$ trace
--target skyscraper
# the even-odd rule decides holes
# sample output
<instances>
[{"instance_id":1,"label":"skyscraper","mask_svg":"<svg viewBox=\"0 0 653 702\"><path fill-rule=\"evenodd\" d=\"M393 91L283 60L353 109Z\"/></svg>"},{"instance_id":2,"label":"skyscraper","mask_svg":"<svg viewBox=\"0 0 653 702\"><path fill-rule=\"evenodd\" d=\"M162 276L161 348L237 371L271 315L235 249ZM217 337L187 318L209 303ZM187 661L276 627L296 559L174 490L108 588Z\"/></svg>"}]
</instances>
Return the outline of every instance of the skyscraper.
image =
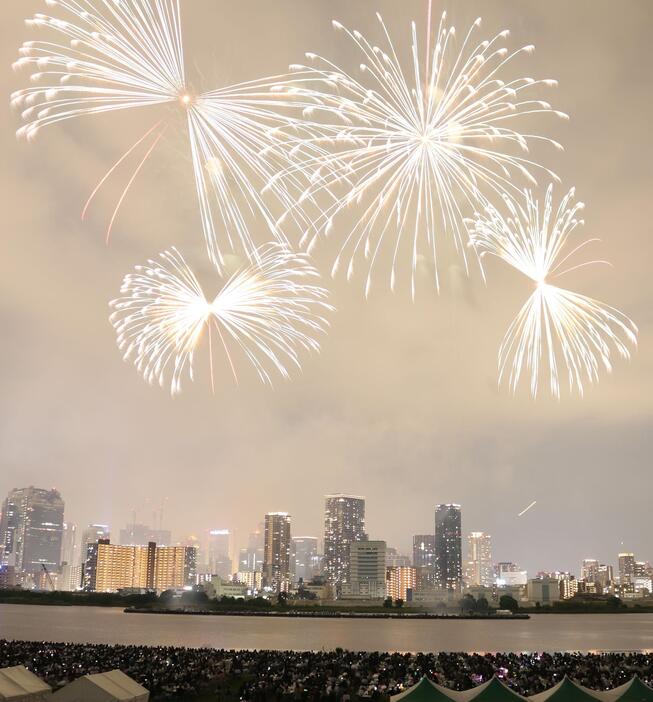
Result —
<instances>
[{"instance_id":1,"label":"skyscraper","mask_svg":"<svg viewBox=\"0 0 653 702\"><path fill-rule=\"evenodd\" d=\"M1 564L5 565L9 564L13 569L15 566L15 559L14 546L16 533L19 523L19 505L20 501L18 491L14 490L8 496L3 503L2 510L0 517L0 545L2 548L0 555L2 559Z\"/></svg>"},{"instance_id":2,"label":"skyscraper","mask_svg":"<svg viewBox=\"0 0 653 702\"><path fill-rule=\"evenodd\" d=\"M307 536L292 537L292 570L296 582L301 578L304 583L308 583L312 578L318 574L319 570L318 541L317 537Z\"/></svg>"},{"instance_id":3,"label":"skyscraper","mask_svg":"<svg viewBox=\"0 0 653 702\"><path fill-rule=\"evenodd\" d=\"M208 536L207 561L208 572L212 574L217 575L224 579L229 579L233 573L232 562L230 554L231 546L231 532L227 529L214 529L209 531Z\"/></svg>"},{"instance_id":4,"label":"skyscraper","mask_svg":"<svg viewBox=\"0 0 653 702\"><path fill-rule=\"evenodd\" d=\"M431 587L435 584L435 536L431 534L423 535L413 535L413 566L416 572L416 587L420 590Z\"/></svg>"},{"instance_id":5,"label":"skyscraper","mask_svg":"<svg viewBox=\"0 0 653 702\"><path fill-rule=\"evenodd\" d=\"M17 572L28 573L41 572L44 565L49 571L58 572L60 565L64 511L64 503L59 492L55 489L47 490L31 487L12 490L4 501L0 523L0 541L4 546L3 559L7 562L12 560Z\"/></svg>"},{"instance_id":6,"label":"skyscraper","mask_svg":"<svg viewBox=\"0 0 653 702\"><path fill-rule=\"evenodd\" d=\"M324 564L325 573L330 581L336 586L336 592L343 583L348 582L350 570L350 549L352 543L367 540L367 536L365 532L365 498L349 495L336 494L325 496Z\"/></svg>"},{"instance_id":7,"label":"skyscraper","mask_svg":"<svg viewBox=\"0 0 653 702\"><path fill-rule=\"evenodd\" d=\"M461 511L460 505L454 504L441 504L436 507L435 514L435 574L436 584L440 587L448 589L459 590L462 584Z\"/></svg>"},{"instance_id":8,"label":"skyscraper","mask_svg":"<svg viewBox=\"0 0 653 702\"><path fill-rule=\"evenodd\" d=\"M284 512L270 512L265 515L264 550L264 562L263 566L264 584L278 592L288 590L291 578L290 565L291 543L291 518L289 514Z\"/></svg>"},{"instance_id":9,"label":"skyscraper","mask_svg":"<svg viewBox=\"0 0 653 702\"><path fill-rule=\"evenodd\" d=\"M238 571L244 573L262 572L264 553L264 524L260 524L257 529L249 534L247 548L239 550L239 564Z\"/></svg>"},{"instance_id":10,"label":"skyscraper","mask_svg":"<svg viewBox=\"0 0 653 702\"><path fill-rule=\"evenodd\" d=\"M80 545L81 558L83 562L86 560L88 545L97 543L100 539L110 541L110 529L108 525L95 523L89 525L83 530Z\"/></svg>"},{"instance_id":11,"label":"skyscraper","mask_svg":"<svg viewBox=\"0 0 653 702\"><path fill-rule=\"evenodd\" d=\"M633 582L635 575L635 558L633 553L628 552L628 553L618 553L618 559L619 581L621 585L634 583Z\"/></svg>"},{"instance_id":12,"label":"skyscraper","mask_svg":"<svg viewBox=\"0 0 653 702\"><path fill-rule=\"evenodd\" d=\"M483 532L472 531L468 536L468 558L466 570L466 582L468 586L479 587L491 587L494 583L491 548L491 536Z\"/></svg>"},{"instance_id":13,"label":"skyscraper","mask_svg":"<svg viewBox=\"0 0 653 702\"><path fill-rule=\"evenodd\" d=\"M598 568L597 577L596 583L600 585L603 593L607 592L612 585L614 580L613 567L610 565L600 564Z\"/></svg>"},{"instance_id":14,"label":"skyscraper","mask_svg":"<svg viewBox=\"0 0 653 702\"><path fill-rule=\"evenodd\" d=\"M599 561L595 559L584 559L582 563L581 570L581 579L587 582L592 583L596 583L598 579L599 567Z\"/></svg>"},{"instance_id":15,"label":"skyscraper","mask_svg":"<svg viewBox=\"0 0 653 702\"><path fill-rule=\"evenodd\" d=\"M68 564L79 564L81 558L79 552L79 545L77 541L77 528L75 524L71 522L64 522L63 527L60 562Z\"/></svg>"}]
</instances>

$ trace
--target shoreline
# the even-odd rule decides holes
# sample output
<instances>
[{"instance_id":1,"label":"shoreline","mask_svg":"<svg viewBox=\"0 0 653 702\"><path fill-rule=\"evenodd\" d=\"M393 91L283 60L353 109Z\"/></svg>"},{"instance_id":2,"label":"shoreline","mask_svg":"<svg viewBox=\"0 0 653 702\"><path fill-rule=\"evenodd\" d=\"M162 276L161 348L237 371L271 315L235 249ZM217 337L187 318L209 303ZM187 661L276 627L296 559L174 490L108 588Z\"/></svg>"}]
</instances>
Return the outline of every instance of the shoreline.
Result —
<instances>
[{"instance_id":1,"label":"shoreline","mask_svg":"<svg viewBox=\"0 0 653 702\"><path fill-rule=\"evenodd\" d=\"M293 618L316 618L377 619L402 619L406 620L425 619L459 620L481 620L506 621L531 619L528 613L518 613L510 615L485 615L473 614L469 615L457 614L441 614L422 612L388 612L326 611L312 611L290 610L286 611L248 610L196 610L179 608L173 609L162 609L127 607L123 611L128 614L154 614L208 616L278 617Z\"/></svg>"}]
</instances>

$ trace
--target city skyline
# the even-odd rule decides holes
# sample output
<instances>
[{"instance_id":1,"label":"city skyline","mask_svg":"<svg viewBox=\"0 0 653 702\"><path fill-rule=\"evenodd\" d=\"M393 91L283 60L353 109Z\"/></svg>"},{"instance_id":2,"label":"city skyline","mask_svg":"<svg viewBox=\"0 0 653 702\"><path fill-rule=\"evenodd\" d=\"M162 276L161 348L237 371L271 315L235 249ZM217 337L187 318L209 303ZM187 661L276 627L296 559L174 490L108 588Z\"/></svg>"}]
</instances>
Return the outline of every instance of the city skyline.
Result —
<instances>
[{"instance_id":1,"label":"city skyline","mask_svg":"<svg viewBox=\"0 0 653 702\"><path fill-rule=\"evenodd\" d=\"M366 497L340 494L325 495L324 531L317 535L296 535L288 512L268 512L256 529L248 534L246 547L242 547L228 528L208 529L201 535L188 534L172 539L171 531L133 522L113 531L120 538L111 540L112 526L96 523L82 526L65 517L63 499L57 491L31 486L12 490L2 504L0 515L0 564L17 565L16 571L40 574L43 563L51 573L63 573L63 582L77 577L77 568L84 570L91 544L106 543L119 548L140 547L196 548L193 566L197 573L212 574L228 582L238 572L259 572L268 585L278 588L284 583L301 579L307 581L317 575L325 576L340 594L343 584L353 584L359 576L350 576L354 544L374 552L378 544L383 544L382 560L387 567L398 572L409 565L418 587L460 588L491 587L501 582L504 586L525 585L528 579L546 573L570 574L577 579L610 583L615 573L620 583L633 583L635 577L643 577L642 566L649 570L653 557L649 552L620 551L605 558L586 557L570 567L545 567L527 568L512 561L502 561L493 556L492 535L485 531L465 530L462 506L455 503L434 505L435 524L432 534L415 534L411 537L412 551L403 551L391 545L382 535L373 540L365 530ZM32 567L22 566L25 536L35 550L48 556L33 560ZM333 541L331 564L325 553L325 545ZM339 568L333 569L333 554L338 554ZM52 556L55 540L60 559ZM58 523L49 522L53 514L53 503Z\"/></svg>"},{"instance_id":2,"label":"city skyline","mask_svg":"<svg viewBox=\"0 0 653 702\"><path fill-rule=\"evenodd\" d=\"M365 303L359 278L350 286L341 277L329 282L338 311L320 357L307 360L301 374L269 391L245 376L235 388L226 373L217 377L215 397L201 381L175 400L141 382L116 351L107 306L132 264L188 235L194 264L203 253L199 227L193 202L192 170L172 137L138 177L119 214L109 247L103 242L106 218L125 184L120 177L102 194L84 224L79 221L79 204L125 148L125 134L142 134L153 122L146 114L123 114L78 121L40 133L37 146L14 141L19 118L7 108L2 115L6 239L2 273L4 329L0 496L24 485L58 488L66 501L66 514L81 530L87 523L108 523L117 542L119 530L134 521L159 528L154 515L168 496L163 525L176 535L228 527L240 545L271 508L290 512L295 533L322 534L323 495L338 491L367 496L366 531L409 554L413 535L431 533L434 504L452 502L463 504L463 534L478 529L492 534L495 561L513 561L532 572L541 568L575 570L589 556L614 565L619 551L646 552L652 525L650 504L652 433L650 274L653 238L648 235L648 165L653 159L645 134L650 106L640 87L649 81L640 47L647 45L648 7L635 2L615 28L613 4L546 5L527 0L517 22L508 0L491 0L482 6L484 32L511 27L510 45L536 44L523 66L530 74L559 79L550 102L571 115L568 123L532 121L535 132L546 132L566 145L559 162L588 205L585 234L599 238L597 257L611 259L614 269L591 268L573 274L578 287L627 311L641 326L640 347L630 364L619 363L581 398L564 396L560 402L497 391L495 356L501 335L530 287L499 266L488 265L492 298L480 280L467 280L455 264L443 272L441 296L391 294L380 289ZM330 55L332 17L375 38L377 8L398 38L410 17L424 21L424 3L407 0L400 12L392 1L349 3L339 0L300 8L288 0L252 12L236 5L220 12L206 0L198 0L183 11L184 42L215 85L284 70L311 49ZM2 89L7 96L22 80L9 69L21 41L32 38L22 19L43 9L42 0L7 3L1 29ZM460 6L452 19L461 28L476 19L477 8ZM253 45L245 52L236 27L248 26ZM316 265L328 275L327 256L316 251ZM197 373L206 382L208 369L198 364ZM588 74L602 76L597 85L587 80ZM516 516L534 501L538 503L521 517Z\"/></svg>"}]
</instances>

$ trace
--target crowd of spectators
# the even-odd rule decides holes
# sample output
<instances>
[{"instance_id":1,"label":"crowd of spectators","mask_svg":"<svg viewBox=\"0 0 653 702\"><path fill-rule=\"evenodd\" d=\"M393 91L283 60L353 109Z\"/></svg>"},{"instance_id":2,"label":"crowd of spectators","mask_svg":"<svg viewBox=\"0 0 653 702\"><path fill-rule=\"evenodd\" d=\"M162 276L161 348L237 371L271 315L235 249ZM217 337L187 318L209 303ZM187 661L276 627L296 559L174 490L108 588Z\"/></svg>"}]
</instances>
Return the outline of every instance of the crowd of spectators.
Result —
<instances>
[{"instance_id":1,"label":"crowd of spectators","mask_svg":"<svg viewBox=\"0 0 653 702\"><path fill-rule=\"evenodd\" d=\"M610 689L626 682L636 674L647 684L653 685L653 653L616 653L594 654L566 653L539 654L529 653L472 654L464 653L420 653L414 654L353 652L340 650L315 652L226 650L164 647L75 644L0 640L0 667L24 665L56 689L81 675L119 668L150 690L152 700L190 700L201 691L214 700L253 702L354 702L358 700L383 700L418 682L424 675L451 689L466 690L496 675L519 694L530 695L549 689L566 675L594 690Z\"/></svg>"}]
</instances>

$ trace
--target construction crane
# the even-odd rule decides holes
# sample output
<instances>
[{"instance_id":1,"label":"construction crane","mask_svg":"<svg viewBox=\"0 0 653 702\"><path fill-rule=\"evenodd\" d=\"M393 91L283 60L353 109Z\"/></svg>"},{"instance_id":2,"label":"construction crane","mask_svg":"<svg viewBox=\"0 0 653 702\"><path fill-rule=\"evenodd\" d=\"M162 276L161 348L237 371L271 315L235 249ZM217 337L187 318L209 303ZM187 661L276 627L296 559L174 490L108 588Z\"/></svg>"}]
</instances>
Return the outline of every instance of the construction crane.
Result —
<instances>
[{"instance_id":1,"label":"construction crane","mask_svg":"<svg viewBox=\"0 0 653 702\"><path fill-rule=\"evenodd\" d=\"M54 592L55 591L55 587L52 578L48 569L45 564L41 563L41 567L45 574L47 578L50 588L50 590Z\"/></svg>"}]
</instances>

